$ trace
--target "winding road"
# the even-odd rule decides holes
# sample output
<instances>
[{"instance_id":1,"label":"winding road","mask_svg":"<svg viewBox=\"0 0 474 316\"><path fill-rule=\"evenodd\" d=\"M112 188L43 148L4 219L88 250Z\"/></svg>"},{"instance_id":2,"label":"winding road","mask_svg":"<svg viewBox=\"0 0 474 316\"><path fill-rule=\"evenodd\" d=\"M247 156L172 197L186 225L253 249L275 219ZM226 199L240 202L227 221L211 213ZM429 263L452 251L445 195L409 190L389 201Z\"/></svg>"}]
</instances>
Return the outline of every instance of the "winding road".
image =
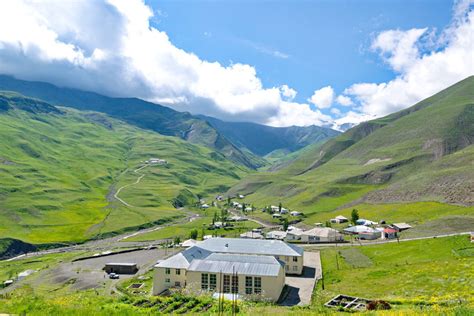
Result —
<instances>
[{"instance_id":1,"label":"winding road","mask_svg":"<svg viewBox=\"0 0 474 316\"><path fill-rule=\"evenodd\" d=\"M145 177L145 174L140 174L138 172L150 165L145 165L133 171L134 173L139 174L139 177L137 179L134 183L128 184L121 187L115 192L114 197L116 199L126 206L129 207L133 207L135 206L131 205L122 199L118 196L121 191L125 188L135 185L139 184L141 180Z\"/></svg>"}]
</instances>

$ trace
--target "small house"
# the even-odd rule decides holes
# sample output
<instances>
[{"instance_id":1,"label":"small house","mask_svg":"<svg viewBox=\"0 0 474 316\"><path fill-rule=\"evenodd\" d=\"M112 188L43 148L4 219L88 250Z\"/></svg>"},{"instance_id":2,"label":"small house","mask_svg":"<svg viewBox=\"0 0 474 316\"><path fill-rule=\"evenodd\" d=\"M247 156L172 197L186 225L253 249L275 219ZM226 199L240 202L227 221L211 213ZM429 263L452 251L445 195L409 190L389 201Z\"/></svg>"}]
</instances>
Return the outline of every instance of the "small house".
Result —
<instances>
[{"instance_id":1,"label":"small house","mask_svg":"<svg viewBox=\"0 0 474 316\"><path fill-rule=\"evenodd\" d=\"M341 215L339 215L329 221L332 223L343 223L348 222L348 219L345 217Z\"/></svg>"},{"instance_id":2,"label":"small house","mask_svg":"<svg viewBox=\"0 0 474 316\"><path fill-rule=\"evenodd\" d=\"M252 207L246 207L245 210L246 212L250 212L253 211Z\"/></svg>"},{"instance_id":3,"label":"small house","mask_svg":"<svg viewBox=\"0 0 474 316\"><path fill-rule=\"evenodd\" d=\"M10 279L11 280L7 280L3 282L4 286L5 287L9 286L14 283L14 281Z\"/></svg>"},{"instance_id":4,"label":"small house","mask_svg":"<svg viewBox=\"0 0 474 316\"><path fill-rule=\"evenodd\" d=\"M181 246L185 248L188 248L193 246L196 245L197 241L194 239L189 239L181 243Z\"/></svg>"},{"instance_id":5,"label":"small house","mask_svg":"<svg viewBox=\"0 0 474 316\"><path fill-rule=\"evenodd\" d=\"M240 194L238 196L239 199L243 199L246 197L244 195Z\"/></svg>"},{"instance_id":6,"label":"small house","mask_svg":"<svg viewBox=\"0 0 474 316\"><path fill-rule=\"evenodd\" d=\"M351 234L357 234L355 235L362 233L374 233L378 231L370 227L362 225L357 225L355 226L350 226L350 227L343 229L344 233ZM379 231L378 233L380 233Z\"/></svg>"},{"instance_id":7,"label":"small house","mask_svg":"<svg viewBox=\"0 0 474 316\"><path fill-rule=\"evenodd\" d=\"M364 240L373 240L377 239L381 237L381 232L376 230L372 231L367 231L361 232L358 234L358 238Z\"/></svg>"},{"instance_id":8,"label":"small house","mask_svg":"<svg viewBox=\"0 0 474 316\"><path fill-rule=\"evenodd\" d=\"M392 227L393 228L399 232L412 228L409 224L405 223L396 223L391 225Z\"/></svg>"},{"instance_id":9,"label":"small house","mask_svg":"<svg viewBox=\"0 0 474 316\"><path fill-rule=\"evenodd\" d=\"M295 217L300 216L303 214L301 212L293 211L291 213L290 211L290 215Z\"/></svg>"},{"instance_id":10,"label":"small house","mask_svg":"<svg viewBox=\"0 0 474 316\"><path fill-rule=\"evenodd\" d=\"M285 240L288 241L294 241L301 240L301 237L303 233L303 230L297 228L293 228L295 229L289 230L288 229L287 234Z\"/></svg>"},{"instance_id":11,"label":"small house","mask_svg":"<svg viewBox=\"0 0 474 316\"><path fill-rule=\"evenodd\" d=\"M309 243L328 242L340 242L344 240L343 235L338 231L334 229L326 227L315 227L315 228L305 231L301 234L301 241Z\"/></svg>"},{"instance_id":12,"label":"small house","mask_svg":"<svg viewBox=\"0 0 474 316\"><path fill-rule=\"evenodd\" d=\"M383 231L383 238L386 239L393 239L397 238L397 230L390 228L385 228Z\"/></svg>"},{"instance_id":13,"label":"small house","mask_svg":"<svg viewBox=\"0 0 474 316\"><path fill-rule=\"evenodd\" d=\"M261 233L250 231L248 232L247 232L240 234L240 238L249 239L264 239L264 237Z\"/></svg>"},{"instance_id":14,"label":"small house","mask_svg":"<svg viewBox=\"0 0 474 316\"><path fill-rule=\"evenodd\" d=\"M287 232L281 231L271 231L266 234L266 238L269 239L284 240L286 238L287 234Z\"/></svg>"},{"instance_id":15,"label":"small house","mask_svg":"<svg viewBox=\"0 0 474 316\"><path fill-rule=\"evenodd\" d=\"M281 208L280 213L281 214L287 214L288 213L288 209L284 208Z\"/></svg>"},{"instance_id":16,"label":"small house","mask_svg":"<svg viewBox=\"0 0 474 316\"><path fill-rule=\"evenodd\" d=\"M208 209L210 206L207 204L202 204L201 207L203 209Z\"/></svg>"},{"instance_id":17,"label":"small house","mask_svg":"<svg viewBox=\"0 0 474 316\"><path fill-rule=\"evenodd\" d=\"M272 214L272 217L275 218L281 218L282 217L281 214Z\"/></svg>"},{"instance_id":18,"label":"small house","mask_svg":"<svg viewBox=\"0 0 474 316\"><path fill-rule=\"evenodd\" d=\"M111 274L109 273L124 274L134 274L139 271L136 263L106 263L104 268L103 269L106 273Z\"/></svg>"},{"instance_id":19,"label":"small house","mask_svg":"<svg viewBox=\"0 0 474 316\"><path fill-rule=\"evenodd\" d=\"M370 226L375 225L378 223L365 219L360 219L356 221L356 224L359 225Z\"/></svg>"}]
</instances>

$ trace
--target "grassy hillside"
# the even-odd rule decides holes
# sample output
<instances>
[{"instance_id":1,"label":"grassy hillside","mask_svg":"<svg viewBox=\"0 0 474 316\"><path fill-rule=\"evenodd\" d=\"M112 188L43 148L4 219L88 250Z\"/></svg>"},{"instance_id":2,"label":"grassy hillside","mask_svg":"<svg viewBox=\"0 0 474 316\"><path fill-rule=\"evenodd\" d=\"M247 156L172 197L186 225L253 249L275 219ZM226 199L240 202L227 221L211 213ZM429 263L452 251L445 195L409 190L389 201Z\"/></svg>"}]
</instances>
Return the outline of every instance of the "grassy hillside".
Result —
<instances>
[{"instance_id":1,"label":"grassy hillside","mask_svg":"<svg viewBox=\"0 0 474 316\"><path fill-rule=\"evenodd\" d=\"M226 122L212 117L200 116L218 130L221 134L240 147L246 148L257 155L264 156L271 154L278 156L278 153L272 152L293 152L312 144L324 141L340 134L340 132L328 128L316 126L310 126L302 127L298 126L282 127L273 127L247 122Z\"/></svg>"},{"instance_id":2,"label":"grassy hillside","mask_svg":"<svg viewBox=\"0 0 474 316\"><path fill-rule=\"evenodd\" d=\"M91 112L81 112L67 108L58 108L46 103L11 93L0 93L0 201L0 234L2 238L10 237L32 243L50 243L78 241L129 228L182 216L186 213L173 207L196 202L198 196L207 197L226 190L249 170L232 162L219 152L172 137L163 136L153 132L137 128L99 113ZM144 161L152 157L166 159L169 164L149 166L137 171ZM128 206L114 198L114 192L126 185L118 195Z\"/></svg>"},{"instance_id":3,"label":"grassy hillside","mask_svg":"<svg viewBox=\"0 0 474 316\"><path fill-rule=\"evenodd\" d=\"M10 76L0 75L0 90L14 91L26 96L41 99L58 106L64 105L81 110L94 111L100 112L138 127L155 131L163 135L174 136L184 139L192 143L207 146L222 153L231 160L250 168L257 168L266 164L265 160L251 153L243 151L238 148L205 121L188 113L179 112L170 108L135 98L113 98L89 92L73 89L57 87L47 83L18 80Z\"/></svg>"},{"instance_id":4,"label":"grassy hillside","mask_svg":"<svg viewBox=\"0 0 474 316\"><path fill-rule=\"evenodd\" d=\"M240 193L247 194L247 201L261 206L272 204L277 205L280 201L288 207L304 211L308 216L306 222L311 224L326 218L328 213L341 208L363 207L363 203L375 204L383 208L386 203L397 204L401 203L408 204L421 201L432 201L456 204L468 207L458 207L459 214L473 213L474 199L474 123L474 77L470 77L408 109L377 120L364 123L329 141L321 146L315 146L310 150L305 151L287 166L277 171L250 175L229 191L231 194Z\"/></svg>"}]
</instances>

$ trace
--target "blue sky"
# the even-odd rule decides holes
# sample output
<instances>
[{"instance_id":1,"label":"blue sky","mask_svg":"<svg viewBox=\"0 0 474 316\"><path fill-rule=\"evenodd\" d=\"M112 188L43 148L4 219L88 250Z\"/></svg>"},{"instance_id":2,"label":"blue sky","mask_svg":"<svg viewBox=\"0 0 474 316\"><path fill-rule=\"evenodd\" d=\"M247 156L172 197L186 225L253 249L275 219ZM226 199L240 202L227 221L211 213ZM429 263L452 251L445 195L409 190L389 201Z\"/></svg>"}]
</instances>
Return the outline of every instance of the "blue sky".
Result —
<instances>
[{"instance_id":1,"label":"blue sky","mask_svg":"<svg viewBox=\"0 0 474 316\"><path fill-rule=\"evenodd\" d=\"M312 95L314 90L330 84L339 94L354 82L385 82L395 77L394 71L387 67L377 54L370 50L371 41L381 31L391 29L407 29L428 27L442 30L451 21L453 2L449 1L431 0L417 1L325 1L226 1L146 1L155 11L155 18L151 20L154 26L167 33L174 44L209 61L217 61L225 65L234 62L241 62L255 66L265 86L277 86L286 84L298 91L295 101L304 102Z\"/></svg>"},{"instance_id":2,"label":"blue sky","mask_svg":"<svg viewBox=\"0 0 474 316\"><path fill-rule=\"evenodd\" d=\"M290 0L268 1L181 1L113 0L36 2L18 0L0 2L0 73L12 75L21 79L42 81L119 97L137 97L171 107L177 110L213 116L227 121L248 121L275 126L292 126L323 125L339 129L404 109L469 76L474 74L474 0L441 1L437 0L415 1L411 0L305 1Z\"/></svg>"}]
</instances>

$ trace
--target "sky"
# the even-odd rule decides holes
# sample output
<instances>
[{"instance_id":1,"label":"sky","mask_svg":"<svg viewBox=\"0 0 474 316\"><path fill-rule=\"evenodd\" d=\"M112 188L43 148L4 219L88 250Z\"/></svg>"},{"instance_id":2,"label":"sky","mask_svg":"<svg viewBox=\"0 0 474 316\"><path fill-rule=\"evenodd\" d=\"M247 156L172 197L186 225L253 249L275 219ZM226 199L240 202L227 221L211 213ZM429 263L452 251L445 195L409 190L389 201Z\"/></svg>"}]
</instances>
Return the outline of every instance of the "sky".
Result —
<instances>
[{"instance_id":1,"label":"sky","mask_svg":"<svg viewBox=\"0 0 474 316\"><path fill-rule=\"evenodd\" d=\"M407 0L313 1L199 1L195 0L151 1L132 0L40 1L0 1L0 73L12 75L20 79L45 81L58 85L93 91L111 96L137 97L172 107L177 110L213 116L230 121L250 121L274 126L313 125L329 126L338 129L403 109L469 76L474 74L474 1Z\"/></svg>"}]
</instances>

